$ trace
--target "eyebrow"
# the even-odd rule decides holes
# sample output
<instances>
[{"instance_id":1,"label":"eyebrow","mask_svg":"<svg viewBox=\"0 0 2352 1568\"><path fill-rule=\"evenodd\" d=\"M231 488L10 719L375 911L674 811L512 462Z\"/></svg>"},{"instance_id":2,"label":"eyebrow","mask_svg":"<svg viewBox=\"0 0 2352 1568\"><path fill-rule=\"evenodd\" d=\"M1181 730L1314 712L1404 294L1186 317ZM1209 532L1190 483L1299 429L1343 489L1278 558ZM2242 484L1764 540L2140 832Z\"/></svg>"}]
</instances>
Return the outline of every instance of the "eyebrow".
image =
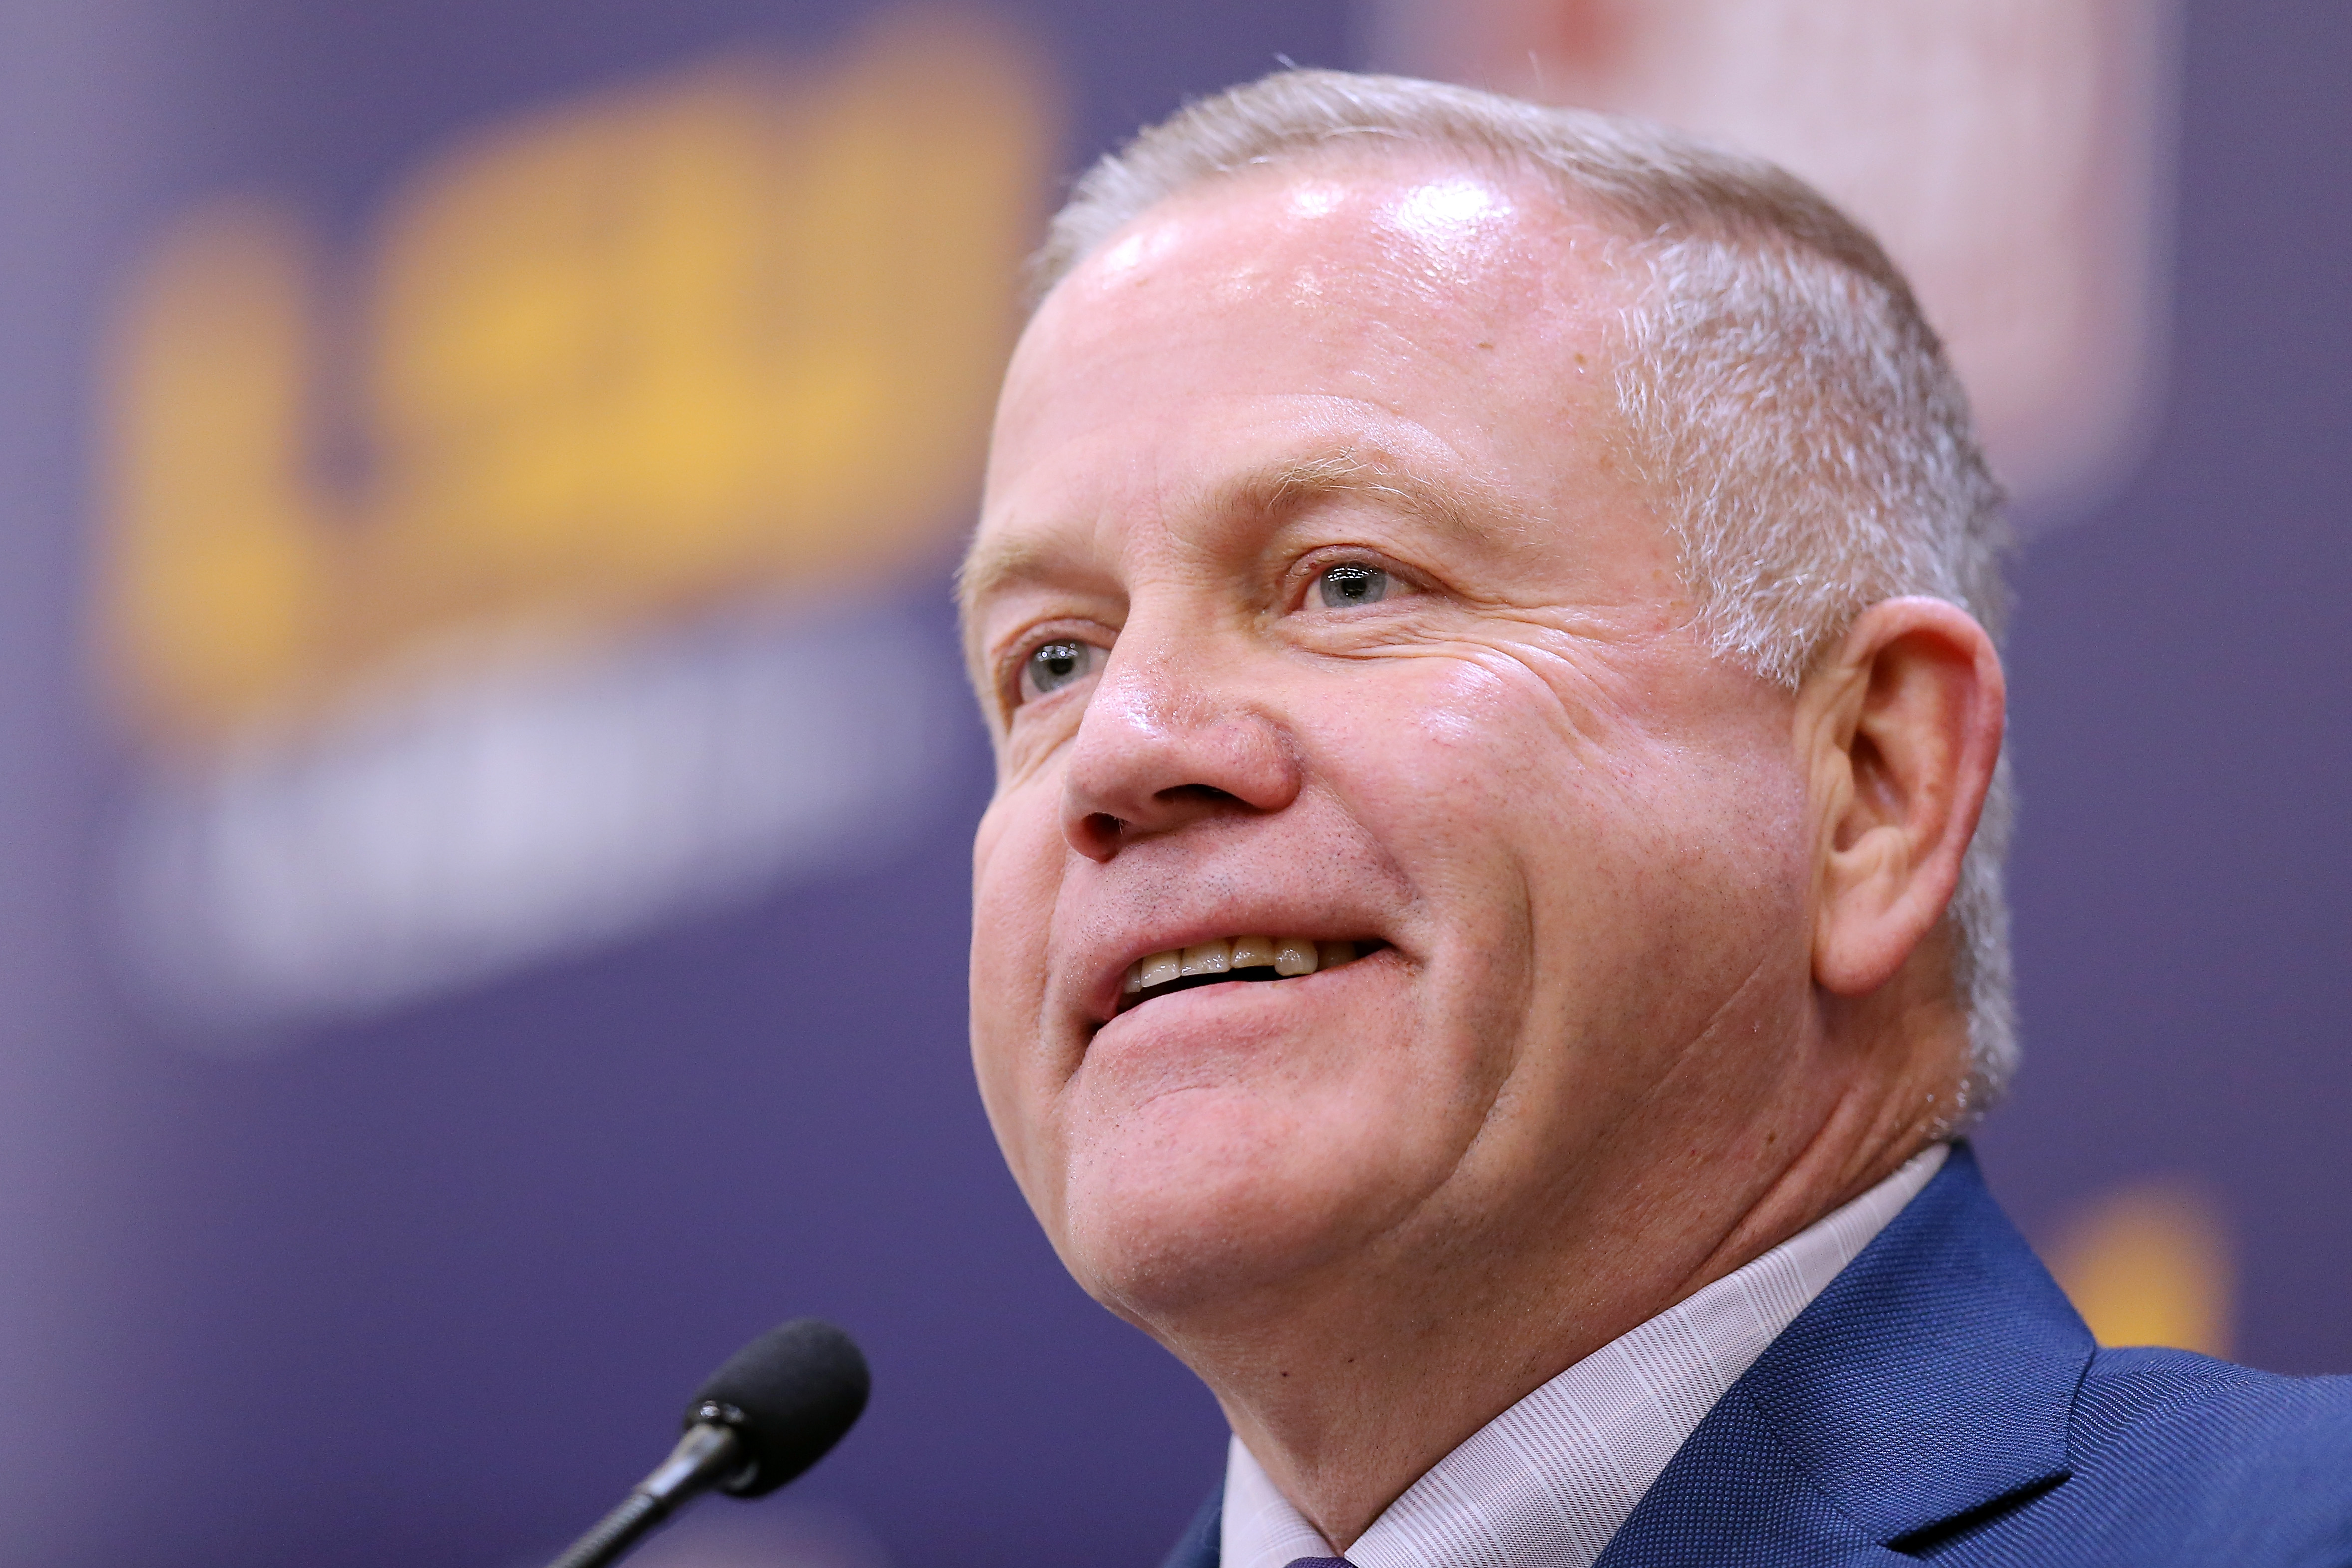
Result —
<instances>
[{"instance_id":1,"label":"eyebrow","mask_svg":"<svg viewBox=\"0 0 2352 1568\"><path fill-rule=\"evenodd\" d=\"M1454 476L1442 482L1418 472L1388 452L1349 446L1318 457L1288 461L1230 479L1211 489L1192 509L1212 517L1286 520L1335 497L1371 496L1458 542L1476 545L1521 542L1534 531L1534 524L1489 485L1471 476ZM1066 546L1033 534L976 540L957 572L956 589L960 616L970 634L974 610L1009 584L1048 577Z\"/></svg>"},{"instance_id":2,"label":"eyebrow","mask_svg":"<svg viewBox=\"0 0 2352 1568\"><path fill-rule=\"evenodd\" d=\"M1052 563L1066 552L1058 543L1027 534L975 539L956 571L954 587L960 619L970 637L975 608L1009 584L1046 577Z\"/></svg>"},{"instance_id":3,"label":"eyebrow","mask_svg":"<svg viewBox=\"0 0 2352 1568\"><path fill-rule=\"evenodd\" d=\"M1525 536L1531 524L1492 487L1470 475L1455 475L1439 482L1386 451L1350 447L1323 456L1286 464L1232 481L1213 503L1215 514L1285 518L1305 511L1322 500L1351 495L1375 497L1452 539L1469 544L1491 544Z\"/></svg>"}]
</instances>

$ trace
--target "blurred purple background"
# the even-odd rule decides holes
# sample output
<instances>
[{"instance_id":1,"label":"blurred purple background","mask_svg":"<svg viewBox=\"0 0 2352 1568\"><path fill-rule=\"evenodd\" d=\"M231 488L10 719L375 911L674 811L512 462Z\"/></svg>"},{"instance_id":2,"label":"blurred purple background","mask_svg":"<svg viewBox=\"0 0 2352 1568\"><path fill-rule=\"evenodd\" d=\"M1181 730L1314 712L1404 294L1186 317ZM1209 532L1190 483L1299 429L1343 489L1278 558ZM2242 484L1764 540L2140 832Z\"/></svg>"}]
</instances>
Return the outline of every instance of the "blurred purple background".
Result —
<instances>
[{"instance_id":1,"label":"blurred purple background","mask_svg":"<svg viewBox=\"0 0 2352 1568\"><path fill-rule=\"evenodd\" d=\"M299 203L335 246L357 246L394 183L449 139L507 115L746 45L822 62L868 14L860 5L386 0L363 7L143 0L7 0L0 57L0 1564L524 1564L551 1554L651 1462L692 1384L751 1332L803 1310L849 1325L877 1367L876 1401L857 1434L794 1491L672 1548L677 1563L1152 1563L1219 1472L1223 1423L1190 1376L1067 1281L1003 1173L969 1081L963 1027L968 831L988 787L980 726L952 702L929 718L920 799L855 827L856 853L800 862L759 891L368 1014L200 1026L144 1000L114 902L125 817L152 764L99 695L91 626L102 340L124 275L171 217L215 192L258 186ZM2280 1371L2352 1371L2352 664L2345 637L2352 595L2352 325L2343 260L2352 250L2352 11L2315 2L2247 14L2195 0L2182 45L2169 371L2145 461L2094 510L2042 520L2014 573L2021 604L2010 652L2023 823L2013 876L2027 1071L1979 1141L1997 1191L2043 1237L2093 1196L2143 1177L2188 1177L2211 1193L2237 1256L2237 1353ZM1158 7L1001 0L992 11L1058 85L1063 172L1183 100L1276 63L1352 64L1361 45L1339 0ZM954 682L947 515L856 632L800 651L806 680L856 679L883 637Z\"/></svg>"}]
</instances>

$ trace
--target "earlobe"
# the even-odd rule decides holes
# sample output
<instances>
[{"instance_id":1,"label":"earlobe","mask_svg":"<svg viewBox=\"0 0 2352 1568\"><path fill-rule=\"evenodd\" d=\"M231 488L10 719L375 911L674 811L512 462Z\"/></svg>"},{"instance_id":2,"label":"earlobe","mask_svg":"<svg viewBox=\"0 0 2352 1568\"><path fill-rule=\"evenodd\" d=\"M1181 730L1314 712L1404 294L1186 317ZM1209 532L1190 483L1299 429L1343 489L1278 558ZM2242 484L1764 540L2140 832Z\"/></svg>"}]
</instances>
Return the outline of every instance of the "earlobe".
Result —
<instances>
[{"instance_id":1,"label":"earlobe","mask_svg":"<svg viewBox=\"0 0 2352 1568\"><path fill-rule=\"evenodd\" d=\"M1990 637L1967 613L1943 600L1908 597L1882 602L1864 613L1832 656L1809 678L1799 703L1800 735L1809 752L1816 816L1813 974L1818 984L1843 996L1866 995L1892 979L1943 915L1991 783L2002 735L2005 694L2000 667Z\"/></svg>"}]
</instances>

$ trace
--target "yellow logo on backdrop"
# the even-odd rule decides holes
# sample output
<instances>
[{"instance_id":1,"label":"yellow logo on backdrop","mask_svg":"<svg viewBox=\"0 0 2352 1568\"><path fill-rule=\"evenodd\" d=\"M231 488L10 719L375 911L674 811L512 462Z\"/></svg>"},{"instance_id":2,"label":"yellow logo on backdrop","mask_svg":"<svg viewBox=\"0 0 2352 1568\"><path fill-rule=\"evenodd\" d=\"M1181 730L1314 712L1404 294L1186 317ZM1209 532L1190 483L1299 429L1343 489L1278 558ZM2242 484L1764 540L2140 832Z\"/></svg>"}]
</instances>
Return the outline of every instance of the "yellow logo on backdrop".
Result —
<instances>
[{"instance_id":1,"label":"yellow logo on backdrop","mask_svg":"<svg viewBox=\"0 0 2352 1568\"><path fill-rule=\"evenodd\" d=\"M823 584L907 567L934 552L970 486L1011 321L1011 284L1042 191L1048 151L1041 75L1014 42L969 14L901 15L820 76L732 59L530 115L474 135L406 181L350 270L329 268L298 216L262 197L225 197L183 219L140 268L116 326L108 384L107 535L100 613L110 674L143 735L183 745L328 706L357 679L468 632L519 626L596 637L771 584Z\"/></svg>"},{"instance_id":2,"label":"yellow logo on backdrop","mask_svg":"<svg viewBox=\"0 0 2352 1568\"><path fill-rule=\"evenodd\" d=\"M2100 1344L2113 1346L2160 1345L2224 1357L2230 1354L2235 1274L2229 1227L2212 1195L2192 1182L2174 1180L2135 1184L2106 1193L2076 1213L2049 1252L2052 1269Z\"/></svg>"}]
</instances>

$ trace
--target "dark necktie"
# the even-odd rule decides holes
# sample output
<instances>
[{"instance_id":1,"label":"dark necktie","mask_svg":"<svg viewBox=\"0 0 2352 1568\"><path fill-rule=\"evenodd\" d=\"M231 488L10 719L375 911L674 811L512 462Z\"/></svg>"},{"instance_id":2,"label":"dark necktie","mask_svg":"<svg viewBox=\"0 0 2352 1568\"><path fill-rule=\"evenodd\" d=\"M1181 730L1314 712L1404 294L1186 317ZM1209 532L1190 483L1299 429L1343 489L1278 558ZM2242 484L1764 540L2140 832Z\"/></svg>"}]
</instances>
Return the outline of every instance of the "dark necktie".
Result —
<instances>
[{"instance_id":1,"label":"dark necktie","mask_svg":"<svg viewBox=\"0 0 2352 1568\"><path fill-rule=\"evenodd\" d=\"M1285 1568L1354 1568L1344 1557L1307 1557L1293 1560Z\"/></svg>"}]
</instances>

